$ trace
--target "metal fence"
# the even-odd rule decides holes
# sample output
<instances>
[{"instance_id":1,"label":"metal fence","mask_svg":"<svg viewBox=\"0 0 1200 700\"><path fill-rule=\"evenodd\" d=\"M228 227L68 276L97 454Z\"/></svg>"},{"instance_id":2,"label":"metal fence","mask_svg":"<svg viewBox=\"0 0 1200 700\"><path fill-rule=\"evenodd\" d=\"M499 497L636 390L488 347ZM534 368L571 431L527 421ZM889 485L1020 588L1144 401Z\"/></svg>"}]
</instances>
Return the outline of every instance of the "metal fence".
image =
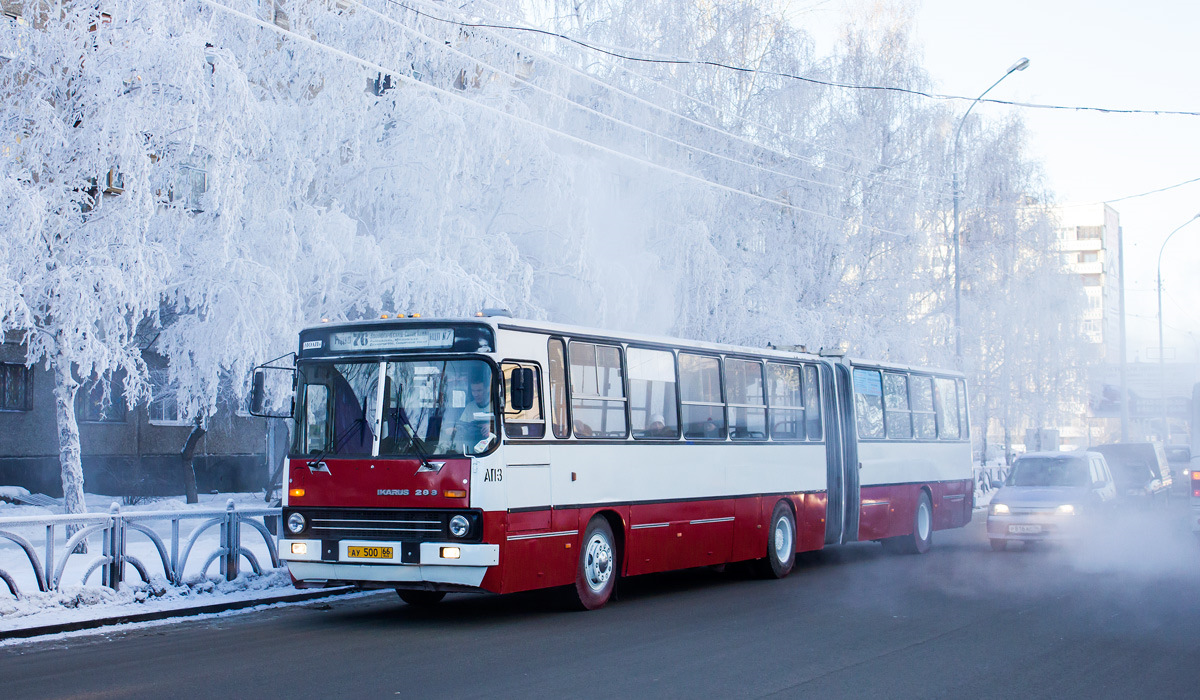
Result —
<instances>
[{"instance_id":1,"label":"metal fence","mask_svg":"<svg viewBox=\"0 0 1200 700\"><path fill-rule=\"evenodd\" d=\"M255 573L262 574L262 568L254 553L242 543L243 528L255 531L263 538L273 569L281 565L269 523L277 525L281 509L265 507L237 509L231 498L224 509L123 512L115 502L107 514L61 515L0 518L0 539L12 542L23 551L39 590L45 592L60 590L71 557L88 557L84 543L98 535L101 542L101 553L87 564L78 585L85 585L94 572L101 571L101 585L118 590L124 580L126 565L132 566L145 584L151 582L147 564L126 550L130 536L144 537L152 544L166 580L175 585L182 585L186 566L201 536L213 528L219 528L218 546L207 554L199 571L202 575L219 559L219 570L228 581L239 576L241 559L245 558ZM44 526L45 538L41 557L30 538L17 534L16 530L39 532ZM20 591L12 573L0 567L0 578L15 598L21 598ZM152 526L170 524L170 550ZM181 521L201 521L191 529L181 550ZM61 557L56 558L56 543L62 532Z\"/></svg>"},{"instance_id":2,"label":"metal fence","mask_svg":"<svg viewBox=\"0 0 1200 700\"><path fill-rule=\"evenodd\" d=\"M1009 466L984 466L976 465L974 469L975 491L980 494L985 494L993 490L992 481L1003 481L1007 478L1009 470Z\"/></svg>"}]
</instances>

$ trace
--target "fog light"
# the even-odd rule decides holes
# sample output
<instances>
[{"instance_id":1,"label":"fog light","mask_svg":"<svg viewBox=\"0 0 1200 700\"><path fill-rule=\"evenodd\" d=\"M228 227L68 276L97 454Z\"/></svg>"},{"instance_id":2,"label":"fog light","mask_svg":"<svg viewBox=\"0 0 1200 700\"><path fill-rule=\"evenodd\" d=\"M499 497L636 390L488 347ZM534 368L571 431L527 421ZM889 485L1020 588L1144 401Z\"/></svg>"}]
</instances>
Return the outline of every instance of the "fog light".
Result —
<instances>
[{"instance_id":1,"label":"fog light","mask_svg":"<svg viewBox=\"0 0 1200 700\"><path fill-rule=\"evenodd\" d=\"M456 547L442 547L440 553L441 558L448 559L459 559L461 556L460 548Z\"/></svg>"},{"instance_id":2,"label":"fog light","mask_svg":"<svg viewBox=\"0 0 1200 700\"><path fill-rule=\"evenodd\" d=\"M470 522L464 515L454 515L449 522L449 528L450 532L454 537L461 538L465 537L468 533L470 528Z\"/></svg>"},{"instance_id":3,"label":"fog light","mask_svg":"<svg viewBox=\"0 0 1200 700\"><path fill-rule=\"evenodd\" d=\"M306 526L306 521L303 515L299 513L293 513L288 517L287 524L288 530L294 534L298 534L304 530Z\"/></svg>"},{"instance_id":4,"label":"fog light","mask_svg":"<svg viewBox=\"0 0 1200 700\"><path fill-rule=\"evenodd\" d=\"M291 553L297 555L307 555L307 544L303 542L295 542L291 544Z\"/></svg>"}]
</instances>

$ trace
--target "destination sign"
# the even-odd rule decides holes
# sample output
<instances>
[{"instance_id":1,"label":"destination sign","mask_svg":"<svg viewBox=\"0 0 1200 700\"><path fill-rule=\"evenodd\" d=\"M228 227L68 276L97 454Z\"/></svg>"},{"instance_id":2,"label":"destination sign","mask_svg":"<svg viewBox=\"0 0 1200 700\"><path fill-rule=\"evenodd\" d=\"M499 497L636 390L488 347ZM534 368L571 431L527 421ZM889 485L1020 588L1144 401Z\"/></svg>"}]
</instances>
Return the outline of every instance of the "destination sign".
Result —
<instances>
[{"instance_id":1,"label":"destination sign","mask_svg":"<svg viewBox=\"0 0 1200 700\"><path fill-rule=\"evenodd\" d=\"M455 337L453 328L410 328L408 329L385 329L344 332L331 334L329 342L329 350L333 352L353 352L422 349L444 349L453 347Z\"/></svg>"}]
</instances>

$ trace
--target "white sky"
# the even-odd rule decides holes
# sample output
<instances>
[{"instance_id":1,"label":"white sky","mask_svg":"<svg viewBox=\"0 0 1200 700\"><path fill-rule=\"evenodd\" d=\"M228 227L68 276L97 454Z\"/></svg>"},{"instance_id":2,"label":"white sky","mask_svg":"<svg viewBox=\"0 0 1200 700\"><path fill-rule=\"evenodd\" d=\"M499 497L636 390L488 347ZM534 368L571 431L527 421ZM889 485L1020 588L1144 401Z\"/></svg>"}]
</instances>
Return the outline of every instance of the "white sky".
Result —
<instances>
[{"instance_id":1,"label":"white sky","mask_svg":"<svg viewBox=\"0 0 1200 700\"><path fill-rule=\"evenodd\" d=\"M1030 68L1007 77L988 97L1041 103L1126 108L1200 111L1200 44L1194 34L1200 23L1200 4L1171 0L1091 0L1014 0L983 2L976 0L925 0L914 5L917 36L925 51L925 67L943 93L976 97L1023 55L1031 60ZM1049 182L1062 203L1105 201L1200 177L1200 117L1123 115L1021 109L1032 136L1030 155L1043 162ZM1156 258L1167 234L1200 212L1200 181L1165 193L1111 204L1119 213L1125 234L1128 359L1157 360ZM1166 359L1200 362L1200 223L1195 221L1176 234L1163 254L1163 310ZM791 17L814 36L823 53L836 37L837 27L848 13L869 5L869 0L790 0ZM973 112L986 117L1003 115L1007 107L981 104Z\"/></svg>"}]
</instances>

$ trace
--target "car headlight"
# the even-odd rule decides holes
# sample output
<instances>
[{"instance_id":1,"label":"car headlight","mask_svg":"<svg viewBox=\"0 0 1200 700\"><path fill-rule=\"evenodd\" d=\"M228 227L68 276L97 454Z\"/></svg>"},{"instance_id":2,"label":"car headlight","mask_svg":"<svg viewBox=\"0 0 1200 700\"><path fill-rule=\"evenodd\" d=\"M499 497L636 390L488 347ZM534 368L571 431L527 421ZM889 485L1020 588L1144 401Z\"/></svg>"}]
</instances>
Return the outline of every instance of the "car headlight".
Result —
<instances>
[{"instance_id":1,"label":"car headlight","mask_svg":"<svg viewBox=\"0 0 1200 700\"><path fill-rule=\"evenodd\" d=\"M306 528L306 521L304 516L299 513L293 513L288 517L287 524L288 530L293 534L299 534Z\"/></svg>"},{"instance_id":2,"label":"car headlight","mask_svg":"<svg viewBox=\"0 0 1200 700\"><path fill-rule=\"evenodd\" d=\"M1074 505L1070 504L1064 504L1058 506L1056 510L1057 514L1072 515L1077 514Z\"/></svg>"},{"instance_id":3,"label":"car headlight","mask_svg":"<svg viewBox=\"0 0 1200 700\"><path fill-rule=\"evenodd\" d=\"M461 538L465 537L468 533L470 529L470 522L467 517L460 515L454 515L449 522L449 528L450 532L454 537Z\"/></svg>"},{"instance_id":4,"label":"car headlight","mask_svg":"<svg viewBox=\"0 0 1200 700\"><path fill-rule=\"evenodd\" d=\"M1005 504L1001 503L991 504L991 514L996 515L1009 514L1011 509Z\"/></svg>"}]
</instances>

